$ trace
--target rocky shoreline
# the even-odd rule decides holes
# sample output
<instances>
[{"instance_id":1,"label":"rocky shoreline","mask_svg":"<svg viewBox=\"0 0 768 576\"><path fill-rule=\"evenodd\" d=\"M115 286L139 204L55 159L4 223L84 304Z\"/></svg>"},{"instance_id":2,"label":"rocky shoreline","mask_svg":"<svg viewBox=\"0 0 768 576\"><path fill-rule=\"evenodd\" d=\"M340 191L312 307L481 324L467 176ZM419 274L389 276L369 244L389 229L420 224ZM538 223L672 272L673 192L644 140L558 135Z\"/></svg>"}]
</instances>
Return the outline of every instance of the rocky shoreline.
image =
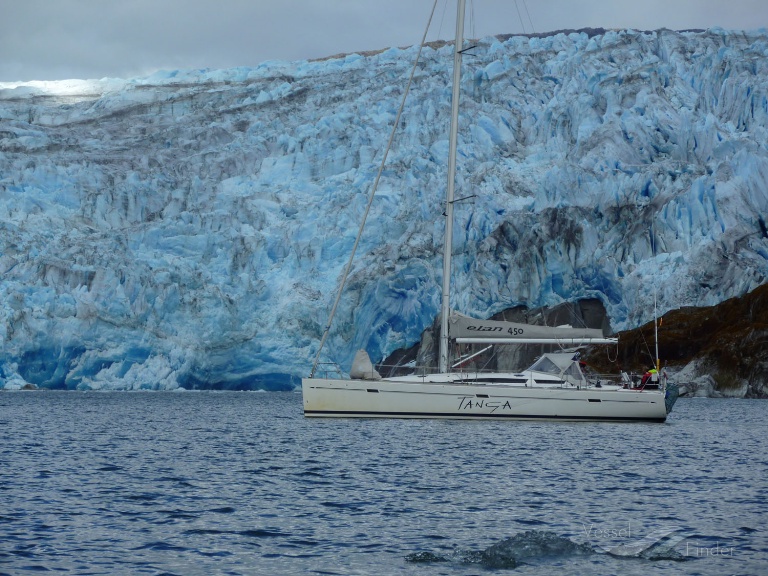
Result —
<instances>
[{"instance_id":1,"label":"rocky shoreline","mask_svg":"<svg viewBox=\"0 0 768 576\"><path fill-rule=\"evenodd\" d=\"M660 320L659 333L659 355L670 376L680 387L682 396L752 398L768 398L768 285L763 285L743 296L729 299L713 307L687 307L667 312ZM626 366L641 366L644 358L648 358L647 352L643 352L654 340L653 322L639 328L619 334L619 356L616 360ZM590 350L587 360L601 365L596 350Z\"/></svg>"}]
</instances>

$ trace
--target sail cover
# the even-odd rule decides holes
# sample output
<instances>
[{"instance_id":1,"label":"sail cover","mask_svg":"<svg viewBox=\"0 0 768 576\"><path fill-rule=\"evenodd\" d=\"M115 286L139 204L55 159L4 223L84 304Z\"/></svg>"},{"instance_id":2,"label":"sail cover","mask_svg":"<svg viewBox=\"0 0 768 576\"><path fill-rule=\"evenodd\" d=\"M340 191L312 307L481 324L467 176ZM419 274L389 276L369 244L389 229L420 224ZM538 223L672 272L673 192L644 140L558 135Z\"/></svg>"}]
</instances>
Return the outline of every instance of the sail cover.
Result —
<instances>
[{"instance_id":1,"label":"sail cover","mask_svg":"<svg viewBox=\"0 0 768 576\"><path fill-rule=\"evenodd\" d=\"M604 337L600 329L574 328L570 326L552 327L491 320L478 320L454 312L450 317L449 329L451 338L455 338L458 342L519 343L563 343L614 343L617 339Z\"/></svg>"}]
</instances>

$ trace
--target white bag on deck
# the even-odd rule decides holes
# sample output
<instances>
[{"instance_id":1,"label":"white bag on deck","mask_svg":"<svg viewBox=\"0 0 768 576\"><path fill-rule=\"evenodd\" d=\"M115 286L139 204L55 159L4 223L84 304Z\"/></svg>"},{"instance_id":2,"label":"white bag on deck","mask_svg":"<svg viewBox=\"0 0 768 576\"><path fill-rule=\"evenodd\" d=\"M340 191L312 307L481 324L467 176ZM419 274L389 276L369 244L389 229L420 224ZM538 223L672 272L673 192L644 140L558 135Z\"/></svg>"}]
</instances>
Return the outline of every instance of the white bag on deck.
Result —
<instances>
[{"instance_id":1,"label":"white bag on deck","mask_svg":"<svg viewBox=\"0 0 768 576\"><path fill-rule=\"evenodd\" d=\"M350 376L352 379L373 380L381 380L381 376L375 369L366 351L364 350L358 350L354 358L350 372Z\"/></svg>"}]
</instances>

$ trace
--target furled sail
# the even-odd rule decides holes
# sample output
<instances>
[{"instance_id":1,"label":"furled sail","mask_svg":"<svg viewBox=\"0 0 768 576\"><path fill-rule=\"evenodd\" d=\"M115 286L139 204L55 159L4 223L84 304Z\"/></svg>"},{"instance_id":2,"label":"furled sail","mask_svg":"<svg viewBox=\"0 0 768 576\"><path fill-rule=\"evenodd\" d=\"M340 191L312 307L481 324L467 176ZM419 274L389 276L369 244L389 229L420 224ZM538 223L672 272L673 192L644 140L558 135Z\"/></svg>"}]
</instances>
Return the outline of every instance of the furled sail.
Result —
<instances>
[{"instance_id":1,"label":"furled sail","mask_svg":"<svg viewBox=\"0 0 768 576\"><path fill-rule=\"evenodd\" d=\"M556 327L533 325L502 321L479 320L453 312L450 317L449 327L450 337L461 343L497 343L520 344L540 343L579 344L601 344L618 342L616 338L606 338L600 329L576 328L569 326L560 326Z\"/></svg>"}]
</instances>

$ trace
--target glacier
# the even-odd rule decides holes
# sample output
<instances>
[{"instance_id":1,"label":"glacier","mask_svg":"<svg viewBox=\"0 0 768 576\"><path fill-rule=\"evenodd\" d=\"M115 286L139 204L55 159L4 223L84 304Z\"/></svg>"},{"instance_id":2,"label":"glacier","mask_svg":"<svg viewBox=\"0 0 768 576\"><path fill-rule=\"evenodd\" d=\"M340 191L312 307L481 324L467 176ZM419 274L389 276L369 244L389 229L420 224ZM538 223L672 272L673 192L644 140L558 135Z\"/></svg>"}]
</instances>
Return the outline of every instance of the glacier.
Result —
<instances>
[{"instance_id":1,"label":"glacier","mask_svg":"<svg viewBox=\"0 0 768 576\"><path fill-rule=\"evenodd\" d=\"M250 68L163 71L144 78L0 83L0 387L19 388L26 384L57 389L292 389L309 372L418 48L414 47L311 61L269 62ZM534 36L504 36L476 40L464 59L457 195L466 199L456 205L452 307L482 318L513 306L541 307L592 297L603 302L615 330L633 328L651 319L655 297L661 312L685 306L710 306L766 283L768 262L768 31L576 31ZM425 48L348 284L321 360L348 370L355 351L364 347L375 360L416 342L438 313L452 57L452 46L436 42Z\"/></svg>"}]
</instances>

